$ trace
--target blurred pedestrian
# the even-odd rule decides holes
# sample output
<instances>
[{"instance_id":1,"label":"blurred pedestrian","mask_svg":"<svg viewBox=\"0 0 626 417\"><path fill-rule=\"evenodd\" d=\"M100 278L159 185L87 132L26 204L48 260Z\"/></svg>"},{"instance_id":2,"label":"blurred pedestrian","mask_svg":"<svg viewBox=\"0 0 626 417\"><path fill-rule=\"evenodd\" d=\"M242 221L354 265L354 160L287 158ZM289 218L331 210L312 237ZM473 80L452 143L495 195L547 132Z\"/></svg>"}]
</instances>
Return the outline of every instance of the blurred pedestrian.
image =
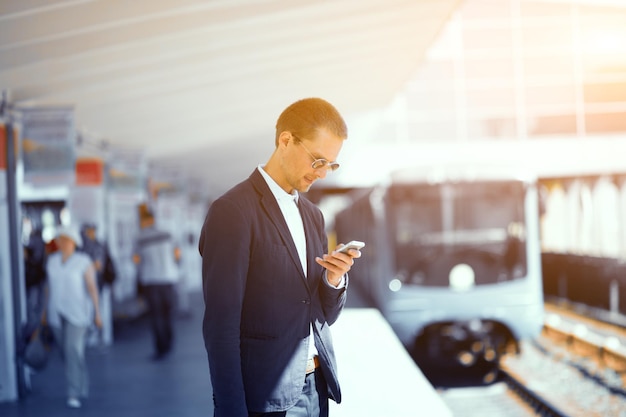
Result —
<instances>
[{"instance_id":1,"label":"blurred pedestrian","mask_svg":"<svg viewBox=\"0 0 626 417\"><path fill-rule=\"evenodd\" d=\"M28 242L24 247L24 269L26 294L27 314L27 322L25 330L25 336L29 337L39 324L42 315L44 303L44 290L46 274L45 269L46 256L45 249L45 243L42 237L41 228L36 228L31 231Z\"/></svg>"},{"instance_id":2,"label":"blurred pedestrian","mask_svg":"<svg viewBox=\"0 0 626 417\"><path fill-rule=\"evenodd\" d=\"M102 328L96 330L88 342L91 345L96 345L103 346L110 343L112 338L110 302L110 287L115 280L116 276L115 269L106 244L101 241L97 236L97 228L95 223L88 222L83 224L81 232L83 243L81 250L89 255L93 262L98 290L103 321Z\"/></svg>"},{"instance_id":3,"label":"blurred pedestrian","mask_svg":"<svg viewBox=\"0 0 626 417\"><path fill-rule=\"evenodd\" d=\"M135 245L133 259L138 268L138 279L147 303L152 327L154 346L153 360L160 360L166 357L172 350L174 337L174 331L172 321L176 303L175 285L179 280L179 272L177 264L179 253L170 233L156 228L154 214L145 204L139 207L139 214L140 230Z\"/></svg>"},{"instance_id":4,"label":"blurred pedestrian","mask_svg":"<svg viewBox=\"0 0 626 417\"><path fill-rule=\"evenodd\" d=\"M88 329L92 322L98 327L102 326L95 273L91 259L88 255L77 251L77 247L82 246L82 239L77 228L73 226L60 226L57 231L56 240L57 251L49 255L46 265L48 288L47 317L45 314L42 320L51 326L64 361L67 386L67 405L72 408L81 408L81 399L87 398L89 389L89 380L85 354L85 337Z\"/></svg>"},{"instance_id":5,"label":"blurred pedestrian","mask_svg":"<svg viewBox=\"0 0 626 417\"><path fill-rule=\"evenodd\" d=\"M103 273L106 254L106 250L105 246L97 237L96 225L93 223L84 223L81 229L81 236L83 243L80 251L87 253L92 259L96 275L96 280L98 288L101 289L103 285Z\"/></svg>"},{"instance_id":6,"label":"blurred pedestrian","mask_svg":"<svg viewBox=\"0 0 626 417\"><path fill-rule=\"evenodd\" d=\"M205 305L203 333L209 364L216 417L283 416L327 417L329 397L338 403L341 398L329 326L336 321L346 301L348 281L347 273L360 252L352 249L349 254L329 252L323 216L320 209L298 194L308 191L312 184L340 165L335 161L347 136L347 126L337 110L323 99L311 98L295 102L283 111L276 124L275 149L265 165L259 165L246 180L235 186L211 205L202 230L199 247L203 260L203 286Z\"/></svg>"}]
</instances>

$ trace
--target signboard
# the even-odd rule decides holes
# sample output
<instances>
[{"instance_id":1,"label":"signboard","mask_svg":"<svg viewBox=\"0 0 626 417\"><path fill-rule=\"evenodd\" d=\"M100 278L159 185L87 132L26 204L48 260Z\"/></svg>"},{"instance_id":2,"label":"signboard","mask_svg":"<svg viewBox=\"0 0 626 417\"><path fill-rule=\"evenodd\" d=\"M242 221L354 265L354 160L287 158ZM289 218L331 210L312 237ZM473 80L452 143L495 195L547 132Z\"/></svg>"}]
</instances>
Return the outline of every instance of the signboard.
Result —
<instances>
[{"instance_id":1,"label":"signboard","mask_svg":"<svg viewBox=\"0 0 626 417\"><path fill-rule=\"evenodd\" d=\"M108 190L144 190L147 174L147 164L143 152L139 151L125 150L113 150L109 156L106 169L106 182Z\"/></svg>"},{"instance_id":2,"label":"signboard","mask_svg":"<svg viewBox=\"0 0 626 417\"><path fill-rule=\"evenodd\" d=\"M8 139L6 126L4 122L0 121L0 171L6 171L8 164L8 155L7 153L9 144L7 143ZM5 181L0 184L0 188L7 185ZM15 150L14 154L17 160L17 150ZM13 134L14 138L17 136L14 129Z\"/></svg>"},{"instance_id":3,"label":"signboard","mask_svg":"<svg viewBox=\"0 0 626 417\"><path fill-rule=\"evenodd\" d=\"M0 171L6 170L7 166L7 143L6 128L4 124L0 124Z\"/></svg>"},{"instance_id":4,"label":"signboard","mask_svg":"<svg viewBox=\"0 0 626 417\"><path fill-rule=\"evenodd\" d=\"M105 200L104 177L104 162L101 158L93 157L79 157L76 162L76 184L70 190L68 202L71 218L73 223L80 225L87 223L91 223L95 224L100 238L104 238L103 233L105 217Z\"/></svg>"},{"instance_id":5,"label":"signboard","mask_svg":"<svg viewBox=\"0 0 626 417\"><path fill-rule=\"evenodd\" d=\"M73 184L75 180L75 147L76 137L73 108L28 108L20 109L22 132L21 148L24 171L24 181L36 185L54 185Z\"/></svg>"},{"instance_id":6,"label":"signboard","mask_svg":"<svg viewBox=\"0 0 626 417\"><path fill-rule=\"evenodd\" d=\"M156 201L161 196L175 196L186 195L186 191L188 180L182 171L178 170L155 166L151 166L149 172L148 189L152 200Z\"/></svg>"},{"instance_id":7,"label":"signboard","mask_svg":"<svg viewBox=\"0 0 626 417\"><path fill-rule=\"evenodd\" d=\"M75 169L76 183L77 186L100 186L104 184L104 162L102 159L94 157L79 157L76 161Z\"/></svg>"}]
</instances>

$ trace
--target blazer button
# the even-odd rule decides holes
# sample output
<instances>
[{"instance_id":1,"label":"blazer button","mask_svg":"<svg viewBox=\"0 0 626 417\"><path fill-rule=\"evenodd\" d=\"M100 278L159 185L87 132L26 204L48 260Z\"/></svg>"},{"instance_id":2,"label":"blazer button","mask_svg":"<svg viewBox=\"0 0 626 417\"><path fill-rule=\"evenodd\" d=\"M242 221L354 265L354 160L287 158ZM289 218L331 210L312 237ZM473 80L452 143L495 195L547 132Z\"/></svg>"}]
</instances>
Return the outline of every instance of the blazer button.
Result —
<instances>
[{"instance_id":1,"label":"blazer button","mask_svg":"<svg viewBox=\"0 0 626 417\"><path fill-rule=\"evenodd\" d=\"M302 300L302 303L305 304L310 304L310 300Z\"/></svg>"}]
</instances>

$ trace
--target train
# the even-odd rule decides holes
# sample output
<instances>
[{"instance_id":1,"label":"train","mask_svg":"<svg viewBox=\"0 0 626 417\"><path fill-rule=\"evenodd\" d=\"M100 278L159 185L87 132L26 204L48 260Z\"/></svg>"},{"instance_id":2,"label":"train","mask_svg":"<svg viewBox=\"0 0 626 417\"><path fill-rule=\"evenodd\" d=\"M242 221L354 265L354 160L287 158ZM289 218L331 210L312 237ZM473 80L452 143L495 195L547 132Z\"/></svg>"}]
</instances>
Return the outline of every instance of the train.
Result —
<instances>
[{"instance_id":1,"label":"train","mask_svg":"<svg viewBox=\"0 0 626 417\"><path fill-rule=\"evenodd\" d=\"M488 383L504 354L520 352L520 340L534 338L541 332L544 316L541 267L540 226L541 206L536 177L529 173L507 167L489 166L465 166L456 164L422 169L405 169L395 172L379 184L351 192L349 202L335 214L333 228L338 242L360 240L366 243L362 256L350 272L350 282L369 303L380 310L402 342L422 369L448 365L463 369L488 369L484 376Z\"/></svg>"}]
</instances>

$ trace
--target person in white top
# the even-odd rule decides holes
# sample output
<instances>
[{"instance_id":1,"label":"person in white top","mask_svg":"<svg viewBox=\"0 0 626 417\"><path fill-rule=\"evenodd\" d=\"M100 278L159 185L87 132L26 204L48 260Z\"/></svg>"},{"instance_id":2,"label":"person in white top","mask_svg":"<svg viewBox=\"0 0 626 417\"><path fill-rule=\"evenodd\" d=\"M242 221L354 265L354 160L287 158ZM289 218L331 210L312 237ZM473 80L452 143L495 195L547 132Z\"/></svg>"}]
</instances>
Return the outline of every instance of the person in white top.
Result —
<instances>
[{"instance_id":1,"label":"person in white top","mask_svg":"<svg viewBox=\"0 0 626 417\"><path fill-rule=\"evenodd\" d=\"M82 246L82 240L77 228L70 226L62 226L58 230L55 242L59 250L49 255L46 266L48 290L48 301L47 316L43 316L43 321L48 323L52 328L55 338L64 358L68 400L67 405L72 408L79 408L81 404L80 399L88 396L88 375L85 357L85 337L88 329L92 322L100 329L102 325L98 300L98 294L93 263L87 254L76 251L77 246Z\"/></svg>"}]
</instances>

